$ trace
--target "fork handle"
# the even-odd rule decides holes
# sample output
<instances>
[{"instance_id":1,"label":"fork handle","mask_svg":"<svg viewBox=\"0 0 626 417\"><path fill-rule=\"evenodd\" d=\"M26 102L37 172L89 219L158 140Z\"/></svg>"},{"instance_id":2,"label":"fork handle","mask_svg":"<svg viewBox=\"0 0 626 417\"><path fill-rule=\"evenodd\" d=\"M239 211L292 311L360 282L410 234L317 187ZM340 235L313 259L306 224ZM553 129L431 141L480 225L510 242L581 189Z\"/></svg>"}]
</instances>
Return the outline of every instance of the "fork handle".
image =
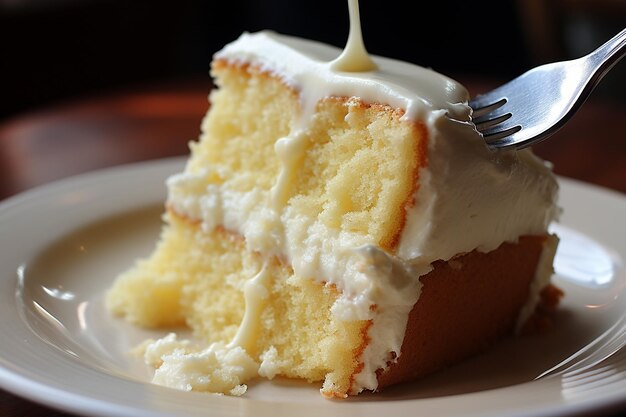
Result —
<instances>
[{"instance_id":1,"label":"fork handle","mask_svg":"<svg viewBox=\"0 0 626 417\"><path fill-rule=\"evenodd\" d=\"M626 54L626 29L624 29L587 56L588 59L592 65L591 68L596 68L595 73L590 81L593 86L597 85L599 82L618 61Z\"/></svg>"}]
</instances>

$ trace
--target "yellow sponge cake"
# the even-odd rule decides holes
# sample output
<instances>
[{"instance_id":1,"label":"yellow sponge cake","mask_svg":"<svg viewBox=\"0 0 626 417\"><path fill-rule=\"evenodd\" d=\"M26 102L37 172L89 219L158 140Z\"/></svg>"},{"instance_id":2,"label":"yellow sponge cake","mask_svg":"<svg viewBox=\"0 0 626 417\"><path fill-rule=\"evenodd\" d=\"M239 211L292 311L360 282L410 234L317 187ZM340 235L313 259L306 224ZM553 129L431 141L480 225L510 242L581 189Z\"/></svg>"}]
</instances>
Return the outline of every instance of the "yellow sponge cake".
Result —
<instances>
[{"instance_id":1,"label":"yellow sponge cake","mask_svg":"<svg viewBox=\"0 0 626 417\"><path fill-rule=\"evenodd\" d=\"M549 167L529 150L493 152L473 127L466 88L441 74L411 64L375 56L366 71L345 71L337 65L338 49L312 41L262 31L243 35L216 54L211 67L217 88L210 93L211 106L203 122L201 138L191 144L191 153L184 171L169 178L164 229L154 252L119 277L106 297L110 311L144 327L189 326L200 346L170 335L145 347L146 360L156 368L155 382L181 389L243 394L247 379L280 375L319 383L323 396L342 397L417 378L479 352L506 335L518 331L528 322L549 285L557 239L546 231L557 215L557 184Z\"/></svg>"}]
</instances>

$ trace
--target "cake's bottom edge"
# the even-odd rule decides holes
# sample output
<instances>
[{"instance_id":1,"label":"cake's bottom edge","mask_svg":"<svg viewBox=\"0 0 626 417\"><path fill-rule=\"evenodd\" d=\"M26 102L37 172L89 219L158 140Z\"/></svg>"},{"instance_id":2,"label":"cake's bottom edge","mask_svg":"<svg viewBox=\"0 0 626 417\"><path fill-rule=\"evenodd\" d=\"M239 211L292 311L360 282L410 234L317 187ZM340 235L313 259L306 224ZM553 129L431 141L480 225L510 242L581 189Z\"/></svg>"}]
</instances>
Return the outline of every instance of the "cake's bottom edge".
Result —
<instances>
[{"instance_id":1,"label":"cake's bottom edge","mask_svg":"<svg viewBox=\"0 0 626 417\"><path fill-rule=\"evenodd\" d=\"M549 277L538 277L540 262L551 262L558 239L551 235L538 236L523 236L515 243L504 243L494 251L487 253L475 251L455 258L447 262L439 261L433 264L433 271L420 278L423 285L420 297L410 313L400 355L389 363L389 368L378 372L378 390L399 383L414 380L452 365L472 356L482 353L504 338L514 335L520 336L547 330L551 324L551 316L563 295L562 291L549 282ZM527 305L533 286L537 280L545 282L540 288L534 312L525 322L521 332L516 333L517 322L521 311ZM545 253L549 253L549 259L544 258Z\"/></svg>"},{"instance_id":2,"label":"cake's bottom edge","mask_svg":"<svg viewBox=\"0 0 626 417\"><path fill-rule=\"evenodd\" d=\"M343 322L332 316L330 310L339 293L336 287L295 276L290 266L276 258L267 264L259 254L246 252L244 238L218 228L210 232L204 232L198 224L170 212L155 252L119 277L107 295L107 305L112 312L142 326L153 327L190 326L197 337L207 343L228 343L236 337L246 309L243 286L266 267L269 275L263 291L267 291L247 346L248 353L259 362L268 351L272 352L271 374L307 380L311 382L324 381L323 396L340 398L361 392L356 376L362 368L361 357L370 340L371 321ZM423 291L409 316L401 352L389 352L389 368L377 371L378 390L396 384L414 380L484 351L490 346L514 331L516 320L529 295L544 248L553 236L524 236L516 243L506 243L490 253L470 252L447 262L435 262L432 271L421 278ZM557 304L560 295L557 290L552 297L552 307Z\"/></svg>"}]
</instances>

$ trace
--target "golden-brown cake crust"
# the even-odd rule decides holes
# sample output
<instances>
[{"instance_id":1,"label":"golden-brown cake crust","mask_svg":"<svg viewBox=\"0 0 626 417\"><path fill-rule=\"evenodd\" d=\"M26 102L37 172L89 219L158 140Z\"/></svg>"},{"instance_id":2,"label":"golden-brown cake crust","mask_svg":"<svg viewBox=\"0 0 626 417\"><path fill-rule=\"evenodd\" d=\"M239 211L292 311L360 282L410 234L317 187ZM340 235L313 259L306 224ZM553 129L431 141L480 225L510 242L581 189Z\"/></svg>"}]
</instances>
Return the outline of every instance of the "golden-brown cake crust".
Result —
<instances>
[{"instance_id":1,"label":"golden-brown cake crust","mask_svg":"<svg viewBox=\"0 0 626 417\"><path fill-rule=\"evenodd\" d=\"M421 278L423 285L421 296L410 313L401 354L388 370L378 374L379 389L395 384L416 379L483 351L495 342L513 331L521 308L526 302L546 237L540 236L527 236L521 238L517 244L505 243L490 253L474 251L447 262L438 261L431 272Z\"/></svg>"}]
</instances>

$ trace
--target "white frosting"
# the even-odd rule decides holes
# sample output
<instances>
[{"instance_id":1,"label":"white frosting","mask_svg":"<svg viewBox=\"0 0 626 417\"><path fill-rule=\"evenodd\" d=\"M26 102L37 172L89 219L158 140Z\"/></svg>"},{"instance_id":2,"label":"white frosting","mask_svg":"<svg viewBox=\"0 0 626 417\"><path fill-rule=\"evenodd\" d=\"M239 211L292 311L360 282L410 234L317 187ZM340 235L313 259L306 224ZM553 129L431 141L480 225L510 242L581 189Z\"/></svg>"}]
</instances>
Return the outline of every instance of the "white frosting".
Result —
<instances>
[{"instance_id":1,"label":"white frosting","mask_svg":"<svg viewBox=\"0 0 626 417\"><path fill-rule=\"evenodd\" d=\"M431 70L406 63L376 56L372 57L377 70L362 72L337 72L331 63L341 53L339 49L315 42L264 31L253 34L246 33L215 55L216 59L249 64L278 76L300 92L303 114L291 134L277 141L276 149L283 168L271 192L256 189L246 192L233 191L229 173L219 173L224 182L219 186L198 189L215 167L206 167L205 171L180 173L169 179L169 205L177 212L200 221L208 231L218 225L245 236L247 248L267 256L276 255L290 262L296 275L335 284L343 293L332 308L338 318L348 320L373 320L369 335L371 340L361 358L365 366L355 378L354 392L377 387L375 370L386 367L391 351L399 355L409 311L418 299L421 285L418 277L430 271L432 262L474 250L491 251L504 241L515 242L520 235L544 234L548 225L558 214L555 205L557 186L549 168L529 151L494 152L488 149L470 121L471 110L467 104L468 93L460 84ZM386 104L404 109L403 120L422 123L428 130L428 165L419 171L419 185L395 254L385 253L369 236L328 228L318 219L301 213L287 203L287 189L305 151L299 138L312 116L315 103L326 96L358 97L366 102Z\"/></svg>"},{"instance_id":2,"label":"white frosting","mask_svg":"<svg viewBox=\"0 0 626 417\"><path fill-rule=\"evenodd\" d=\"M398 249L398 256L421 266L438 259L447 260L460 253L469 252L475 249L486 252L496 249L503 241L515 242L520 235L540 235L545 233L550 222L558 216L559 210L555 204L558 187L547 165L532 154L530 150L498 152L489 151L476 133L466 125L452 122L445 117L440 117L428 124L430 134L428 168L420 171L420 184L415 197L415 205L407 212L407 220Z\"/></svg>"},{"instance_id":3,"label":"white frosting","mask_svg":"<svg viewBox=\"0 0 626 417\"><path fill-rule=\"evenodd\" d=\"M376 56L371 56L378 69L374 71L356 72L342 72L334 70L332 61L340 55L341 49L313 41L278 34L271 31L262 31L253 34L245 33L217 53L214 58L250 64L281 77L284 81L300 90L304 106L303 123L308 121L308 116L319 99L327 96L360 97L371 103L389 104L394 107L405 109L405 119L426 119L430 112L443 109L442 116L447 112L460 120L469 120L470 108L465 104L469 98L467 90L457 82L434 71L404 62Z\"/></svg>"},{"instance_id":4,"label":"white frosting","mask_svg":"<svg viewBox=\"0 0 626 417\"><path fill-rule=\"evenodd\" d=\"M188 340L179 340L174 332L158 340L147 340L136 349L143 354L145 363L155 368L153 383L185 391L202 391L240 396L246 392L248 386L244 383L259 375L271 379L275 376L282 365L282 361L278 358L276 348L271 346L260 355L260 364L248 354L255 346L259 331L262 308L269 295L268 285L270 278L266 263L254 277L247 280L243 286L245 305L244 317L233 340L229 344L213 343L201 349Z\"/></svg>"},{"instance_id":5,"label":"white frosting","mask_svg":"<svg viewBox=\"0 0 626 417\"><path fill-rule=\"evenodd\" d=\"M557 236L551 235L546 242L540 257L535 274L535 278L532 283L530 288L529 299L525 306L521 310L518 317L515 329L515 333L520 333L523 327L535 311L536 306L540 300L541 296L541 291L549 284L554 271L553 262L556 252L559 240Z\"/></svg>"},{"instance_id":6,"label":"white frosting","mask_svg":"<svg viewBox=\"0 0 626 417\"><path fill-rule=\"evenodd\" d=\"M153 380L155 384L186 391L202 391L240 396L246 392L247 386L243 383L258 375L259 365L242 347L214 343L203 349L196 348L187 340L179 340L173 332L156 341L148 341L145 345L144 359L147 364L156 368Z\"/></svg>"}]
</instances>

